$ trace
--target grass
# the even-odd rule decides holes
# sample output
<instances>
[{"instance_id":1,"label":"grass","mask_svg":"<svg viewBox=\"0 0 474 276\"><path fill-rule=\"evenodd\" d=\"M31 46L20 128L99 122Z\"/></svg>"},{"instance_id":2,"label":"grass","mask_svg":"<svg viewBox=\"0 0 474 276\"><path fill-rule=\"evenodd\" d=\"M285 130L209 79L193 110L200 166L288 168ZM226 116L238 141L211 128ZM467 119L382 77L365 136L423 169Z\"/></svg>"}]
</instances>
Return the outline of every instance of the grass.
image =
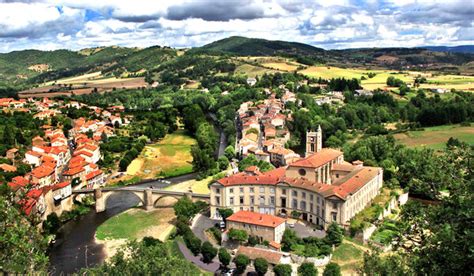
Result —
<instances>
[{"instance_id":1,"label":"grass","mask_svg":"<svg viewBox=\"0 0 474 276\"><path fill-rule=\"evenodd\" d=\"M236 75L240 75L239 74L248 76L249 77L254 77L263 75L266 73L274 73L279 71L275 70L274 70L248 64L242 64L238 66L237 65L235 72Z\"/></svg>"},{"instance_id":2,"label":"grass","mask_svg":"<svg viewBox=\"0 0 474 276\"><path fill-rule=\"evenodd\" d=\"M137 158L131 163L127 169L127 174L132 175L139 176L142 178L169 177L186 174L192 172L192 162L191 147L196 144L196 140L187 134L185 130L180 129L173 133L165 136L162 140L155 144L147 145Z\"/></svg>"},{"instance_id":3,"label":"grass","mask_svg":"<svg viewBox=\"0 0 474 276\"><path fill-rule=\"evenodd\" d=\"M424 130L410 131L403 133L399 133L394 135L398 142L412 148L419 148L426 147L431 148L436 150L440 150L444 148L446 143L450 137L456 138L471 145L474 145L474 126L446 125L442 125L444 126L439 126L424 128Z\"/></svg>"},{"instance_id":4,"label":"grass","mask_svg":"<svg viewBox=\"0 0 474 276\"><path fill-rule=\"evenodd\" d=\"M350 224L351 234L355 234L358 231L364 229L368 226L368 223L374 222L383 211L385 205L391 198L389 189L384 188L380 194L376 196L372 202L372 204L368 206L354 216L351 220Z\"/></svg>"},{"instance_id":5,"label":"grass","mask_svg":"<svg viewBox=\"0 0 474 276\"><path fill-rule=\"evenodd\" d=\"M359 248L352 244L348 243L343 243L337 247L334 251L333 254L332 261L337 262L347 262L356 259L361 259L363 255L363 251Z\"/></svg>"},{"instance_id":6,"label":"grass","mask_svg":"<svg viewBox=\"0 0 474 276\"><path fill-rule=\"evenodd\" d=\"M98 227L96 234L97 239L101 240L112 239L128 239L130 240L143 238L145 236L152 236L156 238L164 240L173 227L171 222L175 218L173 208L162 208L160 209L147 212L147 211L140 209L131 209L125 212L110 218Z\"/></svg>"},{"instance_id":7,"label":"grass","mask_svg":"<svg viewBox=\"0 0 474 276\"><path fill-rule=\"evenodd\" d=\"M212 176L210 176L206 178L201 180L190 180L177 184L166 187L165 190L170 190L174 191L185 192L189 191L190 187L194 193L207 194L211 193L210 192L208 185L212 180Z\"/></svg>"}]
</instances>

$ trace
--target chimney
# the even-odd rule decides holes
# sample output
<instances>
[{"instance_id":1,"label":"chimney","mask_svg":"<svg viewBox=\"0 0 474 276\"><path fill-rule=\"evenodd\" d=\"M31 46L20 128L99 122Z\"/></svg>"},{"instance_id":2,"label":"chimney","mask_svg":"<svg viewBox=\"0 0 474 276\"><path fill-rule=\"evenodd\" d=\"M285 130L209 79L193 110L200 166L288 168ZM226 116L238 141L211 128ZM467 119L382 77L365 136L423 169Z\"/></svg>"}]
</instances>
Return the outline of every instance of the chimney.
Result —
<instances>
[{"instance_id":1,"label":"chimney","mask_svg":"<svg viewBox=\"0 0 474 276\"><path fill-rule=\"evenodd\" d=\"M357 167L363 167L363 161L357 160L355 161L353 161L352 164Z\"/></svg>"}]
</instances>

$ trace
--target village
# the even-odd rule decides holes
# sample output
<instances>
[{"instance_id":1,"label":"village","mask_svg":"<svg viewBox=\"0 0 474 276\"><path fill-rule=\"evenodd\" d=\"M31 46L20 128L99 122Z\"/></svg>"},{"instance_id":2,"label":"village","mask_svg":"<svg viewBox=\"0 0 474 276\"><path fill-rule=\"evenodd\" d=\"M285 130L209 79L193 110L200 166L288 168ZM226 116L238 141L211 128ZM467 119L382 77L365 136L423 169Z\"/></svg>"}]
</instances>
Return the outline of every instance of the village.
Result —
<instances>
[{"instance_id":1,"label":"village","mask_svg":"<svg viewBox=\"0 0 474 276\"><path fill-rule=\"evenodd\" d=\"M17 194L24 212L28 215L37 216L42 222L53 212L59 216L64 211L70 211L73 207L72 191L85 188L92 189L103 186L106 182L108 176L97 164L101 158L100 143L103 139L114 136L114 126L121 125L128 122L127 119L121 119L120 114L125 109L120 106L113 106L106 110L93 106L89 106L73 101L65 102L48 98L36 99L31 98L17 100L10 98L0 99L0 106L4 112L34 112L33 118L41 120L45 124L41 127L44 132L44 136L36 136L32 139L30 148L25 152L24 156L18 156L19 148L12 148L7 151L5 156L13 165L1 164L0 169L6 172L15 172L19 163L28 164L31 168L31 172L13 177L8 186ZM54 127L49 124L54 116L61 113L61 108L87 108L100 119L88 120L83 117L73 120L72 128L65 132L61 127Z\"/></svg>"}]
</instances>

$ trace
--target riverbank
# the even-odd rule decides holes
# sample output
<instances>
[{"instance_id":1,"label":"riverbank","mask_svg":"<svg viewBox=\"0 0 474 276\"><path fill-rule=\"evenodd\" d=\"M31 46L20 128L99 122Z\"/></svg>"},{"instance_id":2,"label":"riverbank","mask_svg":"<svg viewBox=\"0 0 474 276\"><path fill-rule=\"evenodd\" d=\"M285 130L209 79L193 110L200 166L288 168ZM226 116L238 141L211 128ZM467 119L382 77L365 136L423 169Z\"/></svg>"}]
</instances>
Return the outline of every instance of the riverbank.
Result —
<instances>
[{"instance_id":1,"label":"riverbank","mask_svg":"<svg viewBox=\"0 0 474 276\"><path fill-rule=\"evenodd\" d=\"M164 241L166 240L174 228L173 224L175 217L174 212L172 208L162 208L150 211L146 211L142 209L134 208L135 209L130 209L116 216L110 218L98 227L95 236L96 243L103 245L105 259L108 260L124 245L129 241L134 240L140 240L148 236Z\"/></svg>"}]
</instances>

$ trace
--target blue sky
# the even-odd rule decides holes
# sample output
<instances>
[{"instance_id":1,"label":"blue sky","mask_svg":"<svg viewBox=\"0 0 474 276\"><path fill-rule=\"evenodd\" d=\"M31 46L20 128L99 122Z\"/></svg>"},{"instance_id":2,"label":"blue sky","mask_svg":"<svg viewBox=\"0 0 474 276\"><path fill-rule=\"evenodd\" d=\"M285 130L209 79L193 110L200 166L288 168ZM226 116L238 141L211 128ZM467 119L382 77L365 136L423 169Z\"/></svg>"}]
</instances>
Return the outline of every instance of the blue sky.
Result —
<instances>
[{"instance_id":1,"label":"blue sky","mask_svg":"<svg viewBox=\"0 0 474 276\"><path fill-rule=\"evenodd\" d=\"M91 47L114 45L136 47L144 47L154 45L163 45L182 48L200 46L213 41L234 35L301 42L328 49L368 47L411 47L429 45L452 45L474 44L474 1L470 0L453 1L421 0L316 0L312 1L294 0L261 0L257 1L241 0L193 0L156 1L148 0L31 0L22 1L0 0L0 52L32 48L46 50L65 48L74 50Z\"/></svg>"}]
</instances>

